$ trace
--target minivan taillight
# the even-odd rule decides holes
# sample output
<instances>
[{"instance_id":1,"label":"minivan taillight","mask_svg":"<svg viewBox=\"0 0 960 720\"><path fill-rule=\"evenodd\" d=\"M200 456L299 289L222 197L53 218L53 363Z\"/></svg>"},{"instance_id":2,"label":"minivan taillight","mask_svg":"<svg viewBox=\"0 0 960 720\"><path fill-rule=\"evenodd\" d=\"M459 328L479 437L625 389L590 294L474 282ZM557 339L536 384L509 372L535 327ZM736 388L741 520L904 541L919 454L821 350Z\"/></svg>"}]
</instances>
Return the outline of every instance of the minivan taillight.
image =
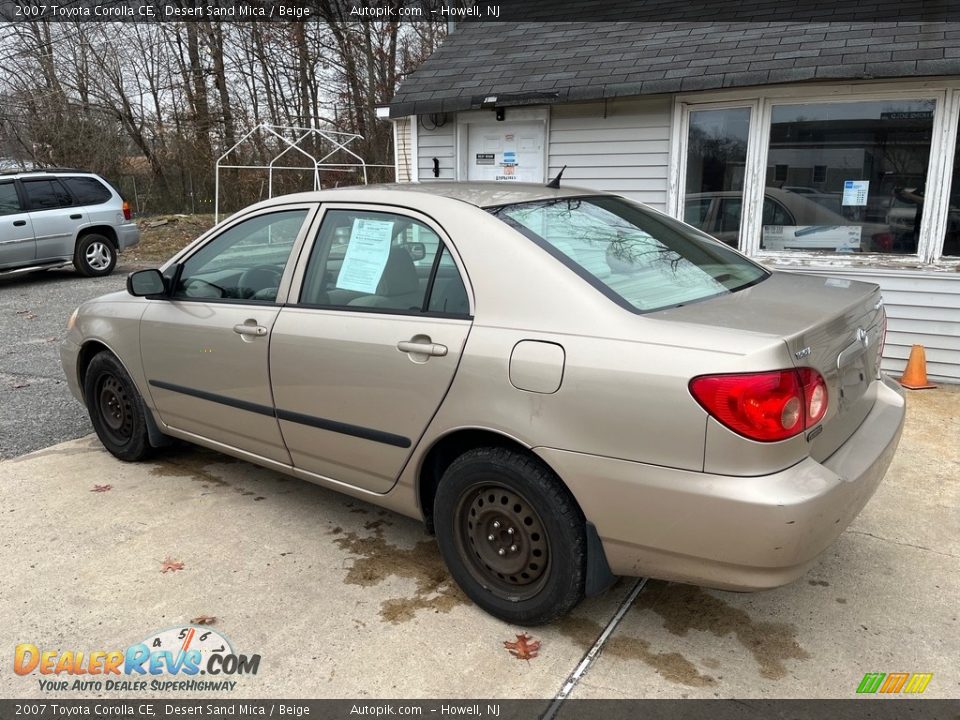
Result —
<instances>
[{"instance_id":1,"label":"minivan taillight","mask_svg":"<svg viewBox=\"0 0 960 720\"><path fill-rule=\"evenodd\" d=\"M813 368L798 368L756 373L710 375L695 377L689 384L690 393L710 415L733 431L750 439L765 442L774 442L792 437L815 425L824 417L828 404L827 388L823 377Z\"/></svg>"},{"instance_id":2,"label":"minivan taillight","mask_svg":"<svg viewBox=\"0 0 960 720\"><path fill-rule=\"evenodd\" d=\"M128 201L123 201L122 208L124 219L128 221L132 219L132 213L130 205Z\"/></svg>"}]
</instances>

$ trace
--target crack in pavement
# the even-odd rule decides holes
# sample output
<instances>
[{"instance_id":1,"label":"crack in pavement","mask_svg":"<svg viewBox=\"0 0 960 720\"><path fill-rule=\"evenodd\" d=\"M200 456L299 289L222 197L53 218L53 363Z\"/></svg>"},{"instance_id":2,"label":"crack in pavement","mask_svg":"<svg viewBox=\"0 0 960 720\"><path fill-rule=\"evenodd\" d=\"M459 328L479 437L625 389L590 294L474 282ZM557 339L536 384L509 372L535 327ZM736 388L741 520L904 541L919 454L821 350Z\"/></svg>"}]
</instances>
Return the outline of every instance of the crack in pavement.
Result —
<instances>
[{"instance_id":1,"label":"crack in pavement","mask_svg":"<svg viewBox=\"0 0 960 720\"><path fill-rule=\"evenodd\" d=\"M875 539L897 545L921 550L947 557L960 560L960 556L928 547L905 542L883 537L869 532L850 529L846 529L848 533L867 536Z\"/></svg>"}]
</instances>

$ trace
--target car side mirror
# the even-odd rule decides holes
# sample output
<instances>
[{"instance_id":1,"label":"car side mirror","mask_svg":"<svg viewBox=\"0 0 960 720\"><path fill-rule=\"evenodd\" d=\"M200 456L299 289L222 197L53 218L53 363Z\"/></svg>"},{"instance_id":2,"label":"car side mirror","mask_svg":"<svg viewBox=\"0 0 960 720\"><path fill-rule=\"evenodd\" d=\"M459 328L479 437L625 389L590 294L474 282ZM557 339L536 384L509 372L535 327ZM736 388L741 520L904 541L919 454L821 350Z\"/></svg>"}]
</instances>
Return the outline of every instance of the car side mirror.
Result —
<instances>
[{"instance_id":1,"label":"car side mirror","mask_svg":"<svg viewBox=\"0 0 960 720\"><path fill-rule=\"evenodd\" d=\"M426 252L425 246L423 243L416 242L412 243L406 243L404 246L414 262L424 259Z\"/></svg>"},{"instance_id":2,"label":"car side mirror","mask_svg":"<svg viewBox=\"0 0 960 720\"><path fill-rule=\"evenodd\" d=\"M166 288L163 277L159 270L155 269L147 269L136 271L128 275L126 282L127 292L131 295L137 297L149 297L162 296L166 293Z\"/></svg>"}]
</instances>

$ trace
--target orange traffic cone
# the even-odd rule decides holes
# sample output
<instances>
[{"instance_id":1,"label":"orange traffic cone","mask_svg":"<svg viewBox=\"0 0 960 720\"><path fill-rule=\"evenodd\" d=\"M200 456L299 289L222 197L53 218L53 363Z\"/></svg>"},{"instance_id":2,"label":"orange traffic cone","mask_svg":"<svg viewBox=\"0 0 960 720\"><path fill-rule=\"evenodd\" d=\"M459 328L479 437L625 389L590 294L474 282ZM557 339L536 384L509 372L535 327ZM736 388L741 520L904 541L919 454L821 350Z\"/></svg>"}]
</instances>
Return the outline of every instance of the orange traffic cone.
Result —
<instances>
[{"instance_id":1,"label":"orange traffic cone","mask_svg":"<svg viewBox=\"0 0 960 720\"><path fill-rule=\"evenodd\" d=\"M935 388L936 386L928 382L926 367L925 351L922 345L916 344L912 346L908 362L904 372L899 382L903 387L914 390Z\"/></svg>"}]
</instances>

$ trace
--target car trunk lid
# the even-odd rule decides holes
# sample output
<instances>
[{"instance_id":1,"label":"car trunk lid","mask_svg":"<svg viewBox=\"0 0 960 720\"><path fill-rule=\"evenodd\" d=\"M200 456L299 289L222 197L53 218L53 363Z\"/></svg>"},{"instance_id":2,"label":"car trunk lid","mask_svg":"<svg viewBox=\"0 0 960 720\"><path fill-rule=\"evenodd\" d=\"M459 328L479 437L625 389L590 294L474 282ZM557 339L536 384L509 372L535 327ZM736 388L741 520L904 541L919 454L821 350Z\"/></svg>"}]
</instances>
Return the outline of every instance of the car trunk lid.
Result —
<instances>
[{"instance_id":1,"label":"car trunk lid","mask_svg":"<svg viewBox=\"0 0 960 720\"><path fill-rule=\"evenodd\" d=\"M879 286L840 278L774 272L770 278L743 290L716 298L654 313L657 318L774 335L783 339L794 367L813 367L823 376L827 386L829 402L827 413L818 425L807 432L811 456L818 461L828 457L853 434L871 410L874 400L870 385L878 377L884 318Z\"/></svg>"}]
</instances>

